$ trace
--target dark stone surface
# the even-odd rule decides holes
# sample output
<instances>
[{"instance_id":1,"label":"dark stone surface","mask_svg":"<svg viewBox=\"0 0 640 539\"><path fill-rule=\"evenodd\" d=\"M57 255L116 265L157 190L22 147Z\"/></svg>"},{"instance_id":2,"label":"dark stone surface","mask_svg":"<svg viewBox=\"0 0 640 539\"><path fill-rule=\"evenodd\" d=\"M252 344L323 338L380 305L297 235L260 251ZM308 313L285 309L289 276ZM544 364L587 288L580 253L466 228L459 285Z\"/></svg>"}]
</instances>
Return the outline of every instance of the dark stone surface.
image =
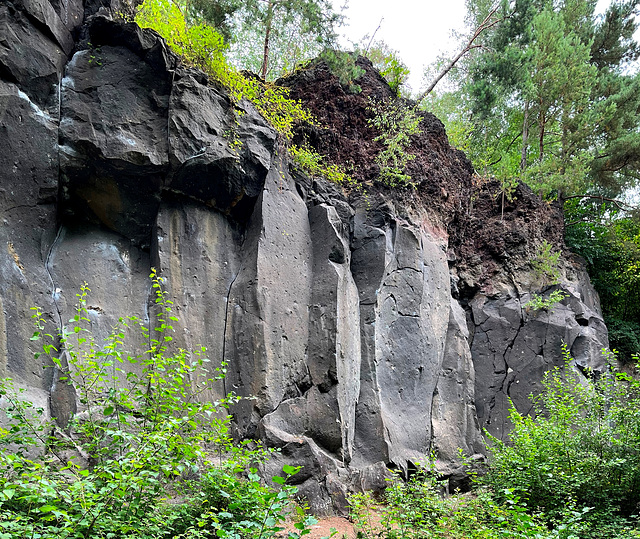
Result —
<instances>
[{"instance_id":1,"label":"dark stone surface","mask_svg":"<svg viewBox=\"0 0 640 539\"><path fill-rule=\"evenodd\" d=\"M608 342L597 299L580 261L565 255L559 285L569 296L548 313L524 308L533 293L549 293L535 277L528 262L543 238L561 247L562 224L557 212L522 185L502 213L490 191L478 193L471 212L470 167L462 154L449 147L441 122L425 114L422 133L413 143L418 190L393 194L384 188L349 196L322 178L306 178L285 158L274 131L248 102L235 103L203 74L183 67L154 32L110 20L108 1L11 0L0 6L0 103L0 373L12 376L64 426L78 406L72 389L61 384L54 369L34 360L29 307L41 304L52 333L72 316L80 283L90 282L90 320L97 337L107 335L119 315L136 314L147 320L154 318L148 272L156 266L170 291L179 320L175 325L175 347L207 346L210 367L197 375L207 377L222 360L228 364L227 378L201 398L218 399L230 391L251 397L233 408L236 435L261 439L282 451L262 467L265 478L280 472L283 464L305 466L294 479L316 513L344 512L349 490L383 490L391 468L410 470L436 452L436 468L454 487L466 485L457 449L481 463L482 426L501 438L507 435L509 398L522 413L531 410L529 394L539 392L544 371L562 362L561 342L567 342L578 371L605 369L600 349ZM320 108L321 96L335 95L323 117L336 119L332 130L315 133L317 143L333 146L331 156L358 154L359 161L372 161L376 148L363 103L366 95L387 96L382 79L368 67L363 98L342 94L328 71L318 68L301 75L299 93ZM316 96L310 94L313 76L320 85ZM82 15L92 15L80 28Z\"/></svg>"},{"instance_id":2,"label":"dark stone surface","mask_svg":"<svg viewBox=\"0 0 640 539\"><path fill-rule=\"evenodd\" d=\"M56 42L54 36L49 32L43 32L40 25L37 26L27 10L17 8L13 3L5 2L0 7L0 80L14 83L40 108L49 112L56 111L58 104L58 88L62 71L67 61L67 54L62 45Z\"/></svg>"}]
</instances>

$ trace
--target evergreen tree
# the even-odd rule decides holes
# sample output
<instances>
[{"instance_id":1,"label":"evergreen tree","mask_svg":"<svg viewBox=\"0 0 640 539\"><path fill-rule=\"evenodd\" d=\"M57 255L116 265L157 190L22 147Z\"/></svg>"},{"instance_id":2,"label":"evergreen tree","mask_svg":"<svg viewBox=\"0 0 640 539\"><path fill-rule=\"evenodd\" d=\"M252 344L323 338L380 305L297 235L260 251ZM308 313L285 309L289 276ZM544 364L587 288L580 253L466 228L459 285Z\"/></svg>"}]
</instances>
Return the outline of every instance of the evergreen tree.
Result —
<instances>
[{"instance_id":1,"label":"evergreen tree","mask_svg":"<svg viewBox=\"0 0 640 539\"><path fill-rule=\"evenodd\" d=\"M604 17L599 20L594 14L595 0L565 0L559 3L546 0L518 0L502 5L504 20L486 39L486 52L477 56L470 67L470 81L466 88L470 98L470 112L474 129L474 143L493 154L491 172L501 175L518 175L521 169L524 178L545 194L575 196L606 188L619 192L638 174L640 141L638 109L640 105L639 80L637 74L625 74L630 62L638 58L638 45L632 40L636 26L634 16L639 0L612 4ZM483 3L470 0L470 12L481 16ZM499 122L484 123L488 117L499 118ZM531 137L535 132L537 139L532 145ZM519 160L513 155L519 150Z\"/></svg>"}]
</instances>

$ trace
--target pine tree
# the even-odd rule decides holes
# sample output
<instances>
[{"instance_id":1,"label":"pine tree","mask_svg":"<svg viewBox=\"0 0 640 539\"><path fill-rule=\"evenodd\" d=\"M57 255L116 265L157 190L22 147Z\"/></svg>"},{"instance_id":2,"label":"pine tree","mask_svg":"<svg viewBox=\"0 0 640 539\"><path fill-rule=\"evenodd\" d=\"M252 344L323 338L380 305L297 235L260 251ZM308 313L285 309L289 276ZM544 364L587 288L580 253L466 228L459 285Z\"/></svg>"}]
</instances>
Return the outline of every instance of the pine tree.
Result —
<instances>
[{"instance_id":1,"label":"pine tree","mask_svg":"<svg viewBox=\"0 0 640 539\"><path fill-rule=\"evenodd\" d=\"M330 0L242 0L242 5L235 16L238 23L237 34L241 42L254 44L253 50L243 51L236 50L243 67L257 70L263 79L280 73L282 69L271 70L272 49L276 49L280 57L280 66L293 67L296 61L317 53L336 39L335 29L342 23L343 17L334 11ZM259 54L256 49L259 43Z\"/></svg>"},{"instance_id":2,"label":"pine tree","mask_svg":"<svg viewBox=\"0 0 640 539\"><path fill-rule=\"evenodd\" d=\"M629 0L612 4L603 18L595 17L595 0L565 0L561 2L546 0L515 0L501 4L502 22L484 36L481 52L467 61L468 80L461 87L468 111L476 163L499 177L520 176L544 194L560 197L588 195L606 188L609 195L618 193L640 175L640 81L638 74L628 72L630 63L638 58L638 45L632 38L637 25L633 19L640 0ZM485 0L468 0L469 19L472 26L491 8Z\"/></svg>"}]
</instances>

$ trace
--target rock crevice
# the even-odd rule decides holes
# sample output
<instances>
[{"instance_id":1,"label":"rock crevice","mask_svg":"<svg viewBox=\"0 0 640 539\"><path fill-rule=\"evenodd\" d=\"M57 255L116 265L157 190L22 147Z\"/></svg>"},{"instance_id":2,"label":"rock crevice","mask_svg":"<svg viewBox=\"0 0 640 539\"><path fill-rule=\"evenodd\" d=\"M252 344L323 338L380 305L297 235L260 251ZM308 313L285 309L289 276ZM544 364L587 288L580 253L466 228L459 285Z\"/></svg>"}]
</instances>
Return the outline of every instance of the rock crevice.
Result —
<instances>
[{"instance_id":1,"label":"rock crevice","mask_svg":"<svg viewBox=\"0 0 640 539\"><path fill-rule=\"evenodd\" d=\"M580 369L604 369L600 351L608 342L597 299L579 260L566 255L560 286L569 296L549 312L530 312L523 307L535 288L527 261L542 238L560 244L558 216L522 185L504 212L482 193L471 209L471 167L461 152L450 148L441 124L433 115L423 114L423 135L414 141L416 156L411 171L419 189L397 192L375 188L365 197L300 173L278 150L277 134L248 102L235 103L200 72L184 68L154 32L111 20L103 9L82 23L83 2L70 0L64 13L48 0L10 0L0 7L0 34L11 38L0 50L0 276L0 375L14 377L34 402L44 402L51 415L64 424L77 405L71 389L58 383L54 372L34 359L29 308L38 304L48 317L51 334L73 316L77 290L85 279L91 285L91 325L98 339L108 333L120 314L136 314L153 323L149 271L156 266L172 296L177 317L175 345L186 348L205 345L212 364L227 363L227 378L202 398L221 399L229 390L248 397L232 410L238 436L259 438L282 451L265 466L264 474L274 473L285 463L305 466L295 479L317 513L344 510L349 489L383 489L390 468L407 471L434 455L441 474L463 483L457 448L478 460L483 452L482 429L503 438L509 430L509 401L524 413L530 410L529 394L539 392L544 371L563 362L561 347L565 342ZM360 150L346 136L367 133L366 96L388 96L390 90L367 62L362 96L347 95L321 63L286 83L320 117L330 115L336 132L315 133L317 145L329 145L336 156ZM360 142L367 175L376 175L371 156L376 147L366 136ZM321 100L335 107L323 114Z\"/></svg>"}]
</instances>

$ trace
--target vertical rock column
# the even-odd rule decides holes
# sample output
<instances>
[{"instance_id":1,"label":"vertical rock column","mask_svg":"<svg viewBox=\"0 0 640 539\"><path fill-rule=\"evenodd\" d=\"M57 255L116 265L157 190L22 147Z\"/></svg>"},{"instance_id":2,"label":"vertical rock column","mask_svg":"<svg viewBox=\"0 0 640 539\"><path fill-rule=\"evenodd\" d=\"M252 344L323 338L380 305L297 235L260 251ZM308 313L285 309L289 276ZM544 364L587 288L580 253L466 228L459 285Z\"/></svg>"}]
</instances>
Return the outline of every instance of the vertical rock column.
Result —
<instances>
[{"instance_id":1,"label":"vertical rock column","mask_svg":"<svg viewBox=\"0 0 640 539\"><path fill-rule=\"evenodd\" d=\"M520 413L528 413L534 408L530 395L538 395L543 389L542 382L545 372L552 368L563 364L562 344L566 344L578 368L588 368L600 372L606 369L606 362L601 350L608 345L606 330L600 314L588 306L589 298L582 295L579 288L588 289L571 282L564 282L561 287L568 293L568 297L548 310L532 310L524 307L529 294L520 297L516 290L507 289L493 296L478 294L470 303L473 323L475 327L471 351L476 375L476 404L479 424L497 438L505 439L512 427L508 418L511 401Z\"/></svg>"},{"instance_id":2,"label":"vertical rock column","mask_svg":"<svg viewBox=\"0 0 640 539\"><path fill-rule=\"evenodd\" d=\"M206 347L206 357L209 361L199 379L215 376L215 368L219 367L224 357L224 352L228 306L228 298L232 284L237 275L239 265L240 233L220 212L192 203L175 203L161 205L157 223L157 246L158 268L172 297L174 312L180 321L172 323L176 331L174 340L176 345L188 350L197 350L201 345ZM212 400L219 400L226 392L225 383L220 383L210 392L205 392L201 397Z\"/></svg>"},{"instance_id":3,"label":"vertical rock column","mask_svg":"<svg viewBox=\"0 0 640 539\"><path fill-rule=\"evenodd\" d=\"M340 440L335 440L341 448L343 460L349 461L352 455L355 425L355 410L360 388L360 365L361 361L360 338L360 315L358 305L358 292L350 270L350 250L343 224L334 208L323 204L312 208L309 215L313 245L313 277L311 301L308 363L312 383L324 398L337 402L339 414L335 419L339 426ZM321 425L326 422L322 409L310 408L310 424ZM335 452L335 447L328 447Z\"/></svg>"},{"instance_id":4,"label":"vertical rock column","mask_svg":"<svg viewBox=\"0 0 640 539\"><path fill-rule=\"evenodd\" d=\"M239 273L231 288L225 349L225 358L229 363L228 383L241 395L256 397L251 401L245 401L233 410L241 432L252 435L260 418L276 409L284 400L301 395L310 384L306 360L309 325L308 309L311 289L311 244L307 209L287 174L275 163L267 175L264 189L259 197L247 227Z\"/></svg>"},{"instance_id":5,"label":"vertical rock column","mask_svg":"<svg viewBox=\"0 0 640 539\"><path fill-rule=\"evenodd\" d=\"M54 301L54 287L47 269L48 250L56 235L56 206L58 165L57 148L57 120L41 110L14 84L0 82L0 229L0 377L10 376L19 384L29 387L28 399L46 409L52 369L43 370L42 359L35 361L33 353L41 347L41 343L30 341L34 328L31 318L31 307L40 306L53 324L46 329L54 334L60 322Z\"/></svg>"},{"instance_id":6,"label":"vertical rock column","mask_svg":"<svg viewBox=\"0 0 640 539\"><path fill-rule=\"evenodd\" d=\"M56 208L59 164L58 159L59 85L64 67L74 46L72 31L81 22L82 0L71 0L55 7L47 0L8 0L0 3L0 117L0 377L11 376L17 384L27 388L26 398L43 409L48 410L48 392L52 385L53 369L43 369L42 359L35 361L32 353L40 349L41 343L29 341L33 331L30 307L40 305L51 324L46 330L54 334L60 322L54 299L55 289L47 269L49 249L56 235Z\"/></svg>"},{"instance_id":7,"label":"vertical rock column","mask_svg":"<svg viewBox=\"0 0 640 539\"><path fill-rule=\"evenodd\" d=\"M356 422L356 441L362 464L384 460L405 469L409 463L424 461L431 447L431 419L432 399L441 368L449 318L450 302L449 272L442 242L425 231L374 211L367 217L370 222L356 220L356 248L354 252L354 275L360 289L363 345L362 387ZM356 264L374 265L371 272ZM379 432L387 447L380 446ZM377 284L371 277L381 275ZM385 268L381 274L382 260Z\"/></svg>"},{"instance_id":8,"label":"vertical rock column","mask_svg":"<svg viewBox=\"0 0 640 539\"><path fill-rule=\"evenodd\" d=\"M464 310L455 299L451 298L451 308L443 360L432 404L433 447L436 453L438 469L442 473L448 475L455 472L459 466L459 449L468 457L484 452L484 444L478 422L475 406L475 373L469 343L469 337ZM465 476L463 471L460 475Z\"/></svg>"}]
</instances>

